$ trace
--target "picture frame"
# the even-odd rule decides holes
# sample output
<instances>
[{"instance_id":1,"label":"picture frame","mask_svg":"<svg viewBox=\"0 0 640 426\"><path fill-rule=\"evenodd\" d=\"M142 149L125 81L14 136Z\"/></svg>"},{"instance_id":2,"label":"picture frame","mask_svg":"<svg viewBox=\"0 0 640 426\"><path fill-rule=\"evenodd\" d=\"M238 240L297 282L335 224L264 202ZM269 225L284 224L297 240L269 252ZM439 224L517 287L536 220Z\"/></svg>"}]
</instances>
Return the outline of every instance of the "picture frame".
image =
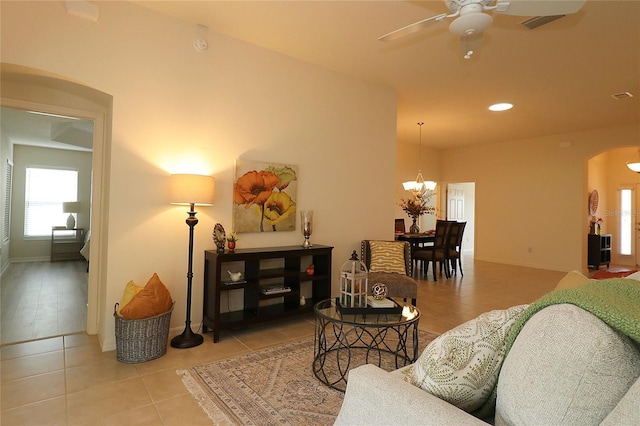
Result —
<instances>
[{"instance_id":1,"label":"picture frame","mask_svg":"<svg viewBox=\"0 0 640 426\"><path fill-rule=\"evenodd\" d=\"M283 232L296 230L296 208L298 176L297 167L293 165L237 159L235 166L235 175L233 189L233 230L238 233L265 232Z\"/></svg>"}]
</instances>

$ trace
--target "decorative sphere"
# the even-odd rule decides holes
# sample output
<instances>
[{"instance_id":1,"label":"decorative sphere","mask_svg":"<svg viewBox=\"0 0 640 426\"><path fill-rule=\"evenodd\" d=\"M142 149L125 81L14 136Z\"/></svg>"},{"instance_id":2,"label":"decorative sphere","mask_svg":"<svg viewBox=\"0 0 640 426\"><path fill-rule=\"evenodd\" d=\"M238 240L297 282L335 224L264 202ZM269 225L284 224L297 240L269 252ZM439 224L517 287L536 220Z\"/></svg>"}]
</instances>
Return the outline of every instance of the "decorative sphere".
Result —
<instances>
[{"instance_id":1,"label":"decorative sphere","mask_svg":"<svg viewBox=\"0 0 640 426\"><path fill-rule=\"evenodd\" d=\"M383 283L377 283L373 285L371 290L373 298L376 300L381 300L385 298L387 296L388 292L387 286Z\"/></svg>"}]
</instances>

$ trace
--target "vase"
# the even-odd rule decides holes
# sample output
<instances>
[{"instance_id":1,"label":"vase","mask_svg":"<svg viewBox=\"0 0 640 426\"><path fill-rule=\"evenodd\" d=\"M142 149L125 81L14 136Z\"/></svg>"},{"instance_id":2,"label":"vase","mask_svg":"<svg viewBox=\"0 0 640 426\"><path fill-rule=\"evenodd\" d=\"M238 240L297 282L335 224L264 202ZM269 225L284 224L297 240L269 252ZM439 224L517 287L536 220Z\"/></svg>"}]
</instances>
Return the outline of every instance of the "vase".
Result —
<instances>
[{"instance_id":1,"label":"vase","mask_svg":"<svg viewBox=\"0 0 640 426\"><path fill-rule=\"evenodd\" d=\"M313 210L300 210L301 220L301 231L305 239L302 245L303 248L308 248L313 247L309 240L310 235L312 234L313 222Z\"/></svg>"},{"instance_id":2,"label":"vase","mask_svg":"<svg viewBox=\"0 0 640 426\"><path fill-rule=\"evenodd\" d=\"M417 223L417 218L413 218L413 221L409 229L409 232L412 233L419 233L420 231L419 225Z\"/></svg>"},{"instance_id":3,"label":"vase","mask_svg":"<svg viewBox=\"0 0 640 426\"><path fill-rule=\"evenodd\" d=\"M236 242L234 241L229 241L227 242L228 250L230 251L234 251L236 246Z\"/></svg>"}]
</instances>

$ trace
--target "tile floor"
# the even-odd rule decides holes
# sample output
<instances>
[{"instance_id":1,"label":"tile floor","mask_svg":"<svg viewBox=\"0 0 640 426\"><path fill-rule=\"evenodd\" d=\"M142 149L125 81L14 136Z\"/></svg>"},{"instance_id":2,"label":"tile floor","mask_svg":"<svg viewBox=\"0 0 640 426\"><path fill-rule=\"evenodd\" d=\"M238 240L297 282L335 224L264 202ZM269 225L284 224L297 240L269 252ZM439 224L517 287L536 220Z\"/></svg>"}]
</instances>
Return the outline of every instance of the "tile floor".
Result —
<instances>
[{"instance_id":1,"label":"tile floor","mask_svg":"<svg viewBox=\"0 0 640 426\"><path fill-rule=\"evenodd\" d=\"M166 355L156 360L138 364L123 364L116 360L115 352L101 352L95 337L82 333L5 346L1 347L1 403L0 422L3 426L26 425L210 425L211 423L181 382L176 370L255 350L313 334L313 317L309 317L274 323L231 333L223 333L220 343L213 345L210 334L206 336L204 345L189 349L176 349L169 347ZM420 328L436 332L443 332L486 311L530 302L552 289L565 273L469 260L464 263L465 277L455 276L448 280L420 280L418 306L422 312ZM417 277L422 278L421 272L417 270Z\"/></svg>"},{"instance_id":2,"label":"tile floor","mask_svg":"<svg viewBox=\"0 0 640 426\"><path fill-rule=\"evenodd\" d=\"M1 343L5 344L73 333L86 330L87 276L85 261L76 261L50 262L37 262L12 263L2 275L0 295L1 328L0 332Z\"/></svg>"}]
</instances>

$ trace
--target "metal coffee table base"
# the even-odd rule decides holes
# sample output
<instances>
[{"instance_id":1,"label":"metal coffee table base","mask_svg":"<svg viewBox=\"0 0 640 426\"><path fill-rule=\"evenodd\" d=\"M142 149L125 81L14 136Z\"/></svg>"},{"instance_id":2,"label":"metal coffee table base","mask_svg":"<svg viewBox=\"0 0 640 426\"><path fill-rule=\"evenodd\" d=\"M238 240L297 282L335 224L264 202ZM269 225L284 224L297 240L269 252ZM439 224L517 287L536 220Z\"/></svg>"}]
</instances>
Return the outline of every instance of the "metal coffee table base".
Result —
<instances>
[{"instance_id":1,"label":"metal coffee table base","mask_svg":"<svg viewBox=\"0 0 640 426\"><path fill-rule=\"evenodd\" d=\"M335 322L323 317L316 316L316 326L313 368L314 375L322 382L331 388L344 392L346 388L348 372L352 368L369 363L388 369L396 369L414 362L417 358L418 344L418 321L411 321L395 325L373 324L359 324Z\"/></svg>"}]
</instances>

